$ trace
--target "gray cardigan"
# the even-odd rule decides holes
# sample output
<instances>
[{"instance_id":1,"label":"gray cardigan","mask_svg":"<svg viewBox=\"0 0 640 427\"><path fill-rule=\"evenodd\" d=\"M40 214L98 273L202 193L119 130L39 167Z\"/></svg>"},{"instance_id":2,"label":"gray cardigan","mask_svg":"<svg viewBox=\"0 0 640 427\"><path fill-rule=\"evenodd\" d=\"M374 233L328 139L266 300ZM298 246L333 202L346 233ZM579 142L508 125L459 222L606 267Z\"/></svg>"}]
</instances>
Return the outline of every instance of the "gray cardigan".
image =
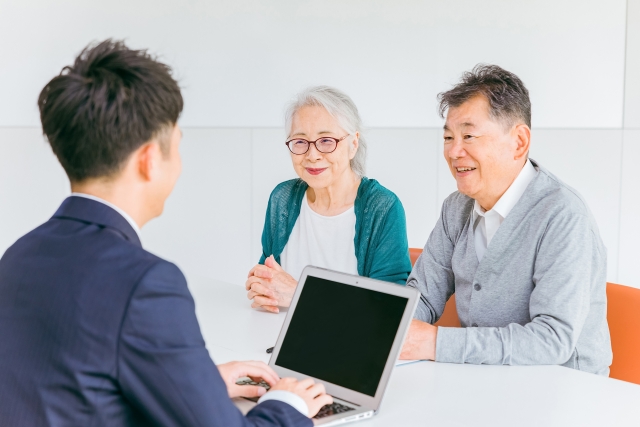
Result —
<instances>
[{"instance_id":1,"label":"gray cardigan","mask_svg":"<svg viewBox=\"0 0 640 427\"><path fill-rule=\"evenodd\" d=\"M446 302L455 291L457 310L463 328L439 328L436 345L436 360L440 362L519 365L556 364L608 376L612 353L606 315L606 250L600 238L597 226L586 204L579 194L532 160L537 173L521 198L498 229L480 264L475 251L472 215L474 200L458 192L451 194L444 202L440 218L410 276L406 285L417 288L422 294L415 318L434 324L442 314Z\"/></svg>"}]
</instances>

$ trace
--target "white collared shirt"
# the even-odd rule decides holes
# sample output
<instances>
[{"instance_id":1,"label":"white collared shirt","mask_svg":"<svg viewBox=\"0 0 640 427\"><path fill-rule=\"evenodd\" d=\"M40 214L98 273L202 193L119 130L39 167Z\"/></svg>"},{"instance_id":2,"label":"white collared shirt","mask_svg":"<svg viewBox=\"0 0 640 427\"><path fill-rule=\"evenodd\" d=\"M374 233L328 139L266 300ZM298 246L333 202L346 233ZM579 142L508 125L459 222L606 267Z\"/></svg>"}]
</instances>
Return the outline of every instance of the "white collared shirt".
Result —
<instances>
[{"instance_id":1,"label":"white collared shirt","mask_svg":"<svg viewBox=\"0 0 640 427\"><path fill-rule=\"evenodd\" d=\"M479 263L481 261L490 243L501 224L522 196L530 182L535 178L537 171L528 159L521 171L511 185L490 211L485 211L476 200L474 204L474 209L472 219L472 223L474 228L475 247Z\"/></svg>"},{"instance_id":2,"label":"white collared shirt","mask_svg":"<svg viewBox=\"0 0 640 427\"><path fill-rule=\"evenodd\" d=\"M121 215L131 226L140 238L140 229L138 225L125 211L113 204L103 199L93 195L83 193L73 192L71 196L81 197L99 202L108 206L113 209Z\"/></svg>"}]
</instances>

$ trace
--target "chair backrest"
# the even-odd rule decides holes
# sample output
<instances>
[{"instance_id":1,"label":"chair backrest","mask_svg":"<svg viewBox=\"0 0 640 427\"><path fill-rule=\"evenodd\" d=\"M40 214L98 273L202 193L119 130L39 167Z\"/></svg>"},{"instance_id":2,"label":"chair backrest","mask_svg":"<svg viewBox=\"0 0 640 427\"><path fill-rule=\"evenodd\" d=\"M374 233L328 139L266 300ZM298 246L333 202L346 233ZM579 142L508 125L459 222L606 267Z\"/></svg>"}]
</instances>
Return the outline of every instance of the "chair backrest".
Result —
<instances>
[{"instance_id":1,"label":"chair backrest","mask_svg":"<svg viewBox=\"0 0 640 427\"><path fill-rule=\"evenodd\" d=\"M439 320L435 324L436 326L451 327L461 327L457 312L455 301L455 294L450 297L450 298L447 302L443 313ZM412 266L413 266L423 250L419 248L410 248L409 250Z\"/></svg>"},{"instance_id":2,"label":"chair backrest","mask_svg":"<svg viewBox=\"0 0 640 427\"><path fill-rule=\"evenodd\" d=\"M423 251L423 249L419 248L409 248L409 252L412 266L416 264L415 263Z\"/></svg>"},{"instance_id":3,"label":"chair backrest","mask_svg":"<svg viewBox=\"0 0 640 427\"><path fill-rule=\"evenodd\" d=\"M607 283L607 319L610 331L613 354L613 362L610 368L610 377L634 383L640 384L640 289L630 287L612 283Z\"/></svg>"}]
</instances>

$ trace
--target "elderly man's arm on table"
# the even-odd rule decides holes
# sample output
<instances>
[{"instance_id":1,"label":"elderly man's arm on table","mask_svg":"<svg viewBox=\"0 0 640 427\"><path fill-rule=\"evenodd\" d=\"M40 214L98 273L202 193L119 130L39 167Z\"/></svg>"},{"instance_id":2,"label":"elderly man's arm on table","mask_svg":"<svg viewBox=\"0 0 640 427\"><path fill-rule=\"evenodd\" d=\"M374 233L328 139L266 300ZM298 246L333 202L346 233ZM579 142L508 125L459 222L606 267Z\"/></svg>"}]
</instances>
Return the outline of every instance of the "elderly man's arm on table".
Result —
<instances>
[{"instance_id":1,"label":"elderly man's arm on table","mask_svg":"<svg viewBox=\"0 0 640 427\"><path fill-rule=\"evenodd\" d=\"M419 290L421 294L420 300L401 353L400 359L427 359L434 360L436 356L436 341L439 328L432 325L441 317L448 299L454 292L454 278L451 263L454 247L453 242L447 231L445 214L447 202L445 201L441 215L407 281L407 286L413 287Z\"/></svg>"},{"instance_id":2,"label":"elderly man's arm on table","mask_svg":"<svg viewBox=\"0 0 640 427\"><path fill-rule=\"evenodd\" d=\"M601 257L588 217L578 214L558 216L550 223L540 245L534 268L534 279L535 287L530 297L530 323L523 325L513 323L503 327L439 328L434 349L436 361L458 363L524 365L545 364L563 364L570 358L581 332L590 307L590 287L592 280L594 259ZM422 310L419 315L430 321L429 313Z\"/></svg>"},{"instance_id":3,"label":"elderly man's arm on table","mask_svg":"<svg viewBox=\"0 0 640 427\"><path fill-rule=\"evenodd\" d=\"M234 384L236 377L247 375L263 378L274 385L278 376L262 363L254 362L220 365L220 372L211 359L205 346L195 314L194 302L188 290L184 277L178 268L167 262L161 262L147 272L134 291L123 323L120 341L118 367L118 381L126 398L148 419L162 426L194 425L230 427L235 426L285 426L312 425L310 419L301 413L305 408L299 410L281 401L269 400L256 406L245 418L229 399L230 395L257 395L255 388L241 389ZM299 397L310 412L314 410L306 399ZM294 384L277 384L286 388ZM296 398L296 394L279 391L287 394Z\"/></svg>"},{"instance_id":4,"label":"elderly man's arm on table","mask_svg":"<svg viewBox=\"0 0 640 427\"><path fill-rule=\"evenodd\" d=\"M587 215L568 213L556 216L548 226L545 234L540 243L535 263L533 281L535 285L530 297L529 307L531 322L524 325L513 323L503 327L451 328L441 328L437 341L436 361L460 363L526 365L553 364L564 364L572 355L590 309L590 298L594 261L605 254L601 254Z\"/></svg>"}]
</instances>

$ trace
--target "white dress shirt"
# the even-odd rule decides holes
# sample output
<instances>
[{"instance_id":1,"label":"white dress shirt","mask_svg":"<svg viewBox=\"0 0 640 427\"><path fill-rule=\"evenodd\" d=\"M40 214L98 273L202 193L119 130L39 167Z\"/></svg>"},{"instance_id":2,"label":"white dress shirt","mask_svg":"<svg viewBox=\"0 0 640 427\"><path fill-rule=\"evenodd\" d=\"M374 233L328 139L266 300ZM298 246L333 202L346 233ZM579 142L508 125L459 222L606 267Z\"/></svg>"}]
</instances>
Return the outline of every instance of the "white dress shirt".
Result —
<instances>
[{"instance_id":1,"label":"white dress shirt","mask_svg":"<svg viewBox=\"0 0 640 427\"><path fill-rule=\"evenodd\" d=\"M537 172L531 162L527 160L523 168L511 185L490 211L485 211L476 200L474 204L474 209L472 218L474 230L475 247L479 263L481 261L490 243L501 224L519 200L532 180L536 176Z\"/></svg>"},{"instance_id":2,"label":"white dress shirt","mask_svg":"<svg viewBox=\"0 0 640 427\"><path fill-rule=\"evenodd\" d=\"M309 416L308 406L304 400L299 396L291 392L283 390L275 390L269 392L264 395L258 400L258 404L268 400L278 400L288 404L300 412L303 416Z\"/></svg>"},{"instance_id":3,"label":"white dress shirt","mask_svg":"<svg viewBox=\"0 0 640 427\"><path fill-rule=\"evenodd\" d=\"M140 238L140 229L138 225L125 211L113 204L99 197L84 193L72 192L71 196L81 197L99 202L108 206L113 209L121 215L131 226Z\"/></svg>"}]
</instances>

